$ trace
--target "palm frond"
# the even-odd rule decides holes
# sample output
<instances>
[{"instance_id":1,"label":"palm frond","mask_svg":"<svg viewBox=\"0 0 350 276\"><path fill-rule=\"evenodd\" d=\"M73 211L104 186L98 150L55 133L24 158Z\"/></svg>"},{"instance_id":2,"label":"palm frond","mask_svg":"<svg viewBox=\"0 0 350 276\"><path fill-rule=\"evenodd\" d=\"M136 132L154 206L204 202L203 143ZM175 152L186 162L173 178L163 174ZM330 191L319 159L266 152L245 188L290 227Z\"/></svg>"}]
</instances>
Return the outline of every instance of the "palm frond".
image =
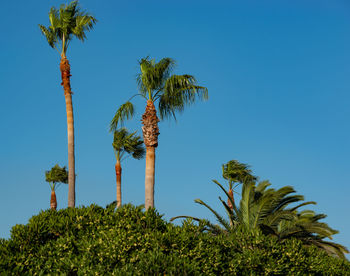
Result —
<instances>
[{"instance_id":1,"label":"palm frond","mask_svg":"<svg viewBox=\"0 0 350 276\"><path fill-rule=\"evenodd\" d=\"M116 112L110 124L110 132L114 131L118 129L118 124L123 125L124 121L132 118L134 114L134 106L131 102L127 101L127 102L121 105Z\"/></svg>"},{"instance_id":2,"label":"palm frond","mask_svg":"<svg viewBox=\"0 0 350 276\"><path fill-rule=\"evenodd\" d=\"M57 43L57 40L55 32L51 29L50 28L48 29L42 25L39 24L39 27L42 33L46 38L49 45L53 48L54 48L56 43Z\"/></svg>"},{"instance_id":3,"label":"palm frond","mask_svg":"<svg viewBox=\"0 0 350 276\"><path fill-rule=\"evenodd\" d=\"M50 184L51 189L54 190L56 185L56 183L62 183L67 184L68 182L68 173L65 166L61 168L57 163L54 167L52 167L50 171L46 171L45 174L46 181L50 183L54 183L52 185Z\"/></svg>"},{"instance_id":4,"label":"palm frond","mask_svg":"<svg viewBox=\"0 0 350 276\"><path fill-rule=\"evenodd\" d=\"M222 203L225 209L230 221L230 225L233 227L237 225L238 224L239 224L238 218L233 211L221 197L219 197L219 199ZM231 229L232 231L232 228Z\"/></svg>"},{"instance_id":5,"label":"palm frond","mask_svg":"<svg viewBox=\"0 0 350 276\"><path fill-rule=\"evenodd\" d=\"M132 155L132 157L136 159L140 159L144 157L146 152L141 137L136 135L136 132L130 133L128 132L126 128L120 128L122 129L115 130L114 133L114 137L112 145L114 149L117 153L117 158L125 152L131 155Z\"/></svg>"},{"instance_id":6,"label":"palm frond","mask_svg":"<svg viewBox=\"0 0 350 276\"><path fill-rule=\"evenodd\" d=\"M201 200L200 199L196 199L195 202L204 206L210 210L214 215L217 219L220 224L228 231L230 231L230 226L228 222L213 209L207 204Z\"/></svg>"},{"instance_id":7,"label":"palm frond","mask_svg":"<svg viewBox=\"0 0 350 276\"><path fill-rule=\"evenodd\" d=\"M200 100L204 100L208 99L208 92L207 88L197 85L194 77L190 75L173 75L167 79L164 86L164 92L159 97L159 103L160 119L174 117L175 112L183 112L185 107L190 105L194 103L196 99Z\"/></svg>"},{"instance_id":8,"label":"palm frond","mask_svg":"<svg viewBox=\"0 0 350 276\"><path fill-rule=\"evenodd\" d=\"M81 11L76 0L68 4L63 4L57 9L54 7L51 8L49 14L50 26L46 28L40 24L39 26L42 32L46 37L50 46L57 49L57 45L60 40L62 54L66 55L65 54L67 50L70 40L75 36L80 40L84 41L86 37L86 32L92 29L94 24L98 21L95 18L84 11Z\"/></svg>"},{"instance_id":9,"label":"palm frond","mask_svg":"<svg viewBox=\"0 0 350 276\"><path fill-rule=\"evenodd\" d=\"M220 188L225 194L230 201L231 204L233 209L235 212L235 217L239 219L241 219L241 215L240 217L241 212L240 211L237 207L235 203L232 199L228 193L220 183L216 180L211 180L216 184L220 187Z\"/></svg>"}]
</instances>

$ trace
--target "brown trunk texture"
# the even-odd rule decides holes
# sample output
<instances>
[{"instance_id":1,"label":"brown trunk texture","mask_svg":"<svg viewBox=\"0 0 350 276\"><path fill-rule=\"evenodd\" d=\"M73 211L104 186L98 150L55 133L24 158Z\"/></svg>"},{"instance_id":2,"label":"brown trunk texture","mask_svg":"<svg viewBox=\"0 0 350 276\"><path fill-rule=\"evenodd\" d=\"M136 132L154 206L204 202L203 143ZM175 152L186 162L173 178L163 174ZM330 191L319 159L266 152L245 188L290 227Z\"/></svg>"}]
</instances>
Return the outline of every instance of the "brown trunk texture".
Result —
<instances>
[{"instance_id":1,"label":"brown trunk texture","mask_svg":"<svg viewBox=\"0 0 350 276\"><path fill-rule=\"evenodd\" d=\"M115 166L116 178L116 188L117 194L116 192L117 198L117 207L120 207L122 203L121 188L121 177L122 169L119 161L118 160Z\"/></svg>"},{"instance_id":2,"label":"brown trunk texture","mask_svg":"<svg viewBox=\"0 0 350 276\"><path fill-rule=\"evenodd\" d=\"M149 209L150 207L154 208L154 196L155 174L155 149L158 145L158 137L159 133L158 122L160 121L157 116L155 107L153 101L148 100L145 112L142 117L142 122L143 126L142 128L144 143L146 147L146 157L145 180L145 210Z\"/></svg>"},{"instance_id":3,"label":"brown trunk texture","mask_svg":"<svg viewBox=\"0 0 350 276\"><path fill-rule=\"evenodd\" d=\"M232 210L233 210L233 206L229 198L231 198L234 203L234 200L233 193L232 189L229 189L228 193L229 195L229 197L227 201L228 207Z\"/></svg>"},{"instance_id":4,"label":"brown trunk texture","mask_svg":"<svg viewBox=\"0 0 350 276\"><path fill-rule=\"evenodd\" d=\"M68 207L75 207L75 164L74 141L74 121L73 114L72 97L72 93L70 83L70 66L67 58L63 56L60 63L60 68L62 81L61 85L63 86L66 105L67 121L67 126L68 148L68 170L69 168L68 175Z\"/></svg>"},{"instance_id":5,"label":"brown trunk texture","mask_svg":"<svg viewBox=\"0 0 350 276\"><path fill-rule=\"evenodd\" d=\"M149 100L148 99L145 112L142 116L142 121L141 119L143 126L142 128L144 143L146 147L157 147L158 145L158 137L159 133L158 122L160 121L157 116L155 107L153 101Z\"/></svg>"},{"instance_id":6,"label":"brown trunk texture","mask_svg":"<svg viewBox=\"0 0 350 276\"><path fill-rule=\"evenodd\" d=\"M57 208L57 201L55 191L51 191L50 207L52 210L56 210Z\"/></svg>"}]
</instances>

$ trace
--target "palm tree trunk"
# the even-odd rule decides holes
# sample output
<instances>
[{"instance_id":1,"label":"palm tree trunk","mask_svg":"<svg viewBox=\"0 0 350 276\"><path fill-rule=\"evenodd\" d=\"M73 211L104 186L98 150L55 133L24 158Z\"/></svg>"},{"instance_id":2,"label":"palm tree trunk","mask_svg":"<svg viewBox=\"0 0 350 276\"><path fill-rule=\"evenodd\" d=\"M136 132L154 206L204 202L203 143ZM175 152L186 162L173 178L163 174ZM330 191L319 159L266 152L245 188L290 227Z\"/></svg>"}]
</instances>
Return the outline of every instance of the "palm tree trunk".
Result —
<instances>
[{"instance_id":1,"label":"palm tree trunk","mask_svg":"<svg viewBox=\"0 0 350 276\"><path fill-rule=\"evenodd\" d=\"M154 195L155 173L155 149L158 145L158 139L159 131L158 124L159 120L157 116L155 107L153 101L148 100L145 112L142 117L142 121L143 125L142 129L143 133L144 143L146 147L146 158L145 181L145 209L154 208Z\"/></svg>"},{"instance_id":2,"label":"palm tree trunk","mask_svg":"<svg viewBox=\"0 0 350 276\"><path fill-rule=\"evenodd\" d=\"M155 147L146 147L146 158L145 179L145 209L154 208L154 194L155 174Z\"/></svg>"},{"instance_id":3,"label":"palm tree trunk","mask_svg":"<svg viewBox=\"0 0 350 276\"><path fill-rule=\"evenodd\" d=\"M51 191L50 207L52 210L56 210L57 208L57 202L56 195L54 190Z\"/></svg>"},{"instance_id":4,"label":"palm tree trunk","mask_svg":"<svg viewBox=\"0 0 350 276\"><path fill-rule=\"evenodd\" d=\"M229 196L229 198L227 200L228 207L232 210L233 210L233 204L231 203L234 202L233 192L234 191L230 188L228 192ZM233 227L233 223L231 219L230 220L230 226ZM232 202L230 201L232 200ZM231 197L231 200L230 199Z\"/></svg>"},{"instance_id":5,"label":"palm tree trunk","mask_svg":"<svg viewBox=\"0 0 350 276\"><path fill-rule=\"evenodd\" d=\"M117 198L117 207L120 207L122 203L121 188L121 175L122 171L121 167L120 162L118 159L117 162L115 166L116 178L116 188L117 194L116 192Z\"/></svg>"},{"instance_id":6,"label":"palm tree trunk","mask_svg":"<svg viewBox=\"0 0 350 276\"><path fill-rule=\"evenodd\" d=\"M70 66L68 61L66 57L62 55L60 66L62 81L61 85L63 86L66 105L67 121L68 150L68 169L69 167L68 176L68 207L75 207L75 164L74 141L74 121L73 114L72 97L72 93L70 83Z\"/></svg>"},{"instance_id":7,"label":"palm tree trunk","mask_svg":"<svg viewBox=\"0 0 350 276\"><path fill-rule=\"evenodd\" d=\"M230 188L228 192L229 196L229 198L227 200L227 204L230 209L233 210L233 206L231 202L232 199L232 202L234 202L233 192L231 188ZM231 200L230 199L231 197Z\"/></svg>"}]
</instances>

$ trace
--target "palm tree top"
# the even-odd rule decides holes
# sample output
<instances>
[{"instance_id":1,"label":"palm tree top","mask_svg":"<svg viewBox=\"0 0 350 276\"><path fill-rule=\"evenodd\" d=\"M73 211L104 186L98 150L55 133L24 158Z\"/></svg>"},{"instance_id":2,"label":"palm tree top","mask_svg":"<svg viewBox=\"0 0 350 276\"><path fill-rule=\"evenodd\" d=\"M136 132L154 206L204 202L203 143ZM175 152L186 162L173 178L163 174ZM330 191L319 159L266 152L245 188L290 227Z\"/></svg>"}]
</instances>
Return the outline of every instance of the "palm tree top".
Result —
<instances>
[{"instance_id":1,"label":"palm tree top","mask_svg":"<svg viewBox=\"0 0 350 276\"><path fill-rule=\"evenodd\" d=\"M138 159L142 159L145 155L145 149L143 145L143 142L140 136L136 136L136 132L130 133L128 132L126 128L121 128L121 129L114 131L114 137L112 145L116 153L116 157L119 161L123 156L125 152L132 155L133 158Z\"/></svg>"},{"instance_id":2,"label":"palm tree top","mask_svg":"<svg viewBox=\"0 0 350 276\"><path fill-rule=\"evenodd\" d=\"M68 173L65 166L62 169L57 163L50 171L46 171L45 173L46 181L49 182L53 182L68 183Z\"/></svg>"},{"instance_id":3,"label":"palm tree top","mask_svg":"<svg viewBox=\"0 0 350 276\"><path fill-rule=\"evenodd\" d=\"M229 181L229 184L231 188L232 184L235 183L253 182L257 181L258 178L256 176L252 175L252 170L251 170L249 165L240 162L236 160L231 160L226 163L226 164L222 165L222 172L223 178Z\"/></svg>"},{"instance_id":4,"label":"palm tree top","mask_svg":"<svg viewBox=\"0 0 350 276\"><path fill-rule=\"evenodd\" d=\"M140 92L132 97L139 95L146 99L147 101L158 102L158 108L160 119L170 118L172 117L176 119L175 112L183 112L186 106L193 104L197 100L208 100L208 89L205 87L197 85L197 82L194 76L186 74L180 75L171 74L176 64L174 60L168 57L162 59L158 62L153 59L146 57L139 60L140 72L137 76L137 84ZM119 124L123 124L124 121L133 117L134 113L134 107L130 100L119 107L110 125L110 130L113 131L117 129Z\"/></svg>"},{"instance_id":5,"label":"palm tree top","mask_svg":"<svg viewBox=\"0 0 350 276\"><path fill-rule=\"evenodd\" d=\"M97 21L95 18L86 12L81 10L78 5L78 1L74 1L68 4L63 4L57 9L54 7L51 8L49 14L50 25L47 28L39 24L39 27L46 38L48 43L51 47L56 49L62 56L66 56L67 49L72 38L75 37L82 41L86 40L86 32L91 30Z\"/></svg>"},{"instance_id":6,"label":"palm tree top","mask_svg":"<svg viewBox=\"0 0 350 276\"><path fill-rule=\"evenodd\" d=\"M51 168L51 170L45 172L45 176L46 180L49 184L52 191L53 190L54 191L61 183L66 184L68 183L68 173L65 166L61 168L57 163L55 166Z\"/></svg>"}]
</instances>

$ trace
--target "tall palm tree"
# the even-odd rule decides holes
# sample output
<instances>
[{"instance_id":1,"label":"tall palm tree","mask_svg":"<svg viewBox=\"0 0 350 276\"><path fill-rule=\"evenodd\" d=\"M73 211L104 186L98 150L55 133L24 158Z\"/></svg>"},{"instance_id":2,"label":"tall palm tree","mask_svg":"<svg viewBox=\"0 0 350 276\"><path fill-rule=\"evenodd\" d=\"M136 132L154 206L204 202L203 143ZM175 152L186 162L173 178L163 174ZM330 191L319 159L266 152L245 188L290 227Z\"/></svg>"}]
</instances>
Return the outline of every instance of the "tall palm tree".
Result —
<instances>
[{"instance_id":1,"label":"tall palm tree","mask_svg":"<svg viewBox=\"0 0 350 276\"><path fill-rule=\"evenodd\" d=\"M45 173L46 181L49 183L51 190L50 208L54 210L58 209L57 208L57 203L56 194L55 192L59 185L63 183L66 184L68 183L68 173L66 169L66 167L61 168L57 163L50 171L46 171Z\"/></svg>"},{"instance_id":2,"label":"tall palm tree","mask_svg":"<svg viewBox=\"0 0 350 276\"><path fill-rule=\"evenodd\" d=\"M68 161L69 173L68 182L69 186L68 199L68 207L75 207L75 164L74 141L74 125L72 99L72 94L70 82L70 65L66 55L68 47L72 39L75 37L82 41L86 40L86 32L92 29L94 24L96 23L96 19L78 7L78 1L74 1L69 4L62 4L58 10L54 7L50 8L49 16L50 24L47 28L41 25L38 26L46 38L49 45L56 50L61 55L60 68L62 81L61 85L63 86L66 105L67 121L68 151Z\"/></svg>"},{"instance_id":3,"label":"tall palm tree","mask_svg":"<svg viewBox=\"0 0 350 276\"><path fill-rule=\"evenodd\" d=\"M125 154L126 153L130 155L135 159L139 159L143 158L145 154L145 150L143 145L143 141L141 140L140 136L135 136L136 132L129 133L126 128L122 128L114 131L114 139L112 144L117 161L115 166L117 190L117 207L120 207L122 203L121 190L121 174L122 172L121 163Z\"/></svg>"},{"instance_id":4,"label":"tall palm tree","mask_svg":"<svg viewBox=\"0 0 350 276\"><path fill-rule=\"evenodd\" d=\"M233 207L230 201L234 201L233 189L237 186L245 182L249 182L256 181L257 179L258 178L252 175L252 171L249 169L249 165L240 162L236 160L230 160L230 161L223 165L222 166L222 174L224 179L228 180L229 188L228 192L229 196L227 200L227 202L228 206L232 209ZM234 184L236 184L236 185L234 188Z\"/></svg>"},{"instance_id":5,"label":"tall palm tree","mask_svg":"<svg viewBox=\"0 0 350 276\"><path fill-rule=\"evenodd\" d=\"M154 205L155 163L155 150L158 145L158 137L159 133L158 122L162 119L174 117L176 112L183 112L185 107L194 103L196 99L203 100L208 98L208 92L207 88L197 85L195 78L190 75L170 75L176 62L170 58L163 58L157 63L152 59L147 57L139 60L140 70L137 79L139 89L139 93L133 96L140 95L147 101L145 112L142 116L142 127L144 143L146 147L145 191L145 206L146 210ZM119 123L123 123L124 120L132 118L134 114L134 107L130 100L119 107L111 123L111 131L117 129ZM158 118L155 103L158 102L158 110L160 118Z\"/></svg>"}]
</instances>

